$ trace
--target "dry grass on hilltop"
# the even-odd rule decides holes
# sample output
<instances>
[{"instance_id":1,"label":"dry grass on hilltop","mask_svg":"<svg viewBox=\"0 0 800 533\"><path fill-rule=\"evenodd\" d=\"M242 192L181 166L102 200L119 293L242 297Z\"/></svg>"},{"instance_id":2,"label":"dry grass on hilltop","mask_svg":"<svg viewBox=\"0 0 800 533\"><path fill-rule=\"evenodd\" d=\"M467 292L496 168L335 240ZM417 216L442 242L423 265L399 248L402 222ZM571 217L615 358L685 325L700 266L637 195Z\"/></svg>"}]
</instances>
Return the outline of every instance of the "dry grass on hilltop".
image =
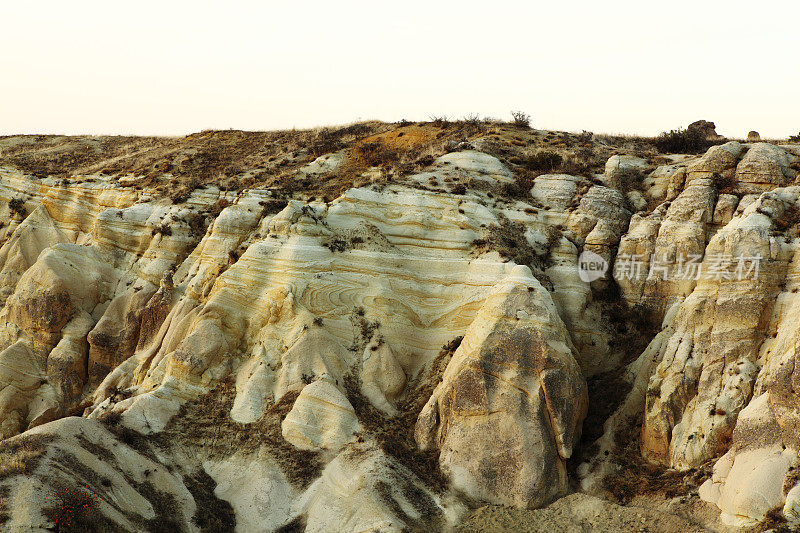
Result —
<instances>
[{"instance_id":1,"label":"dry grass on hilltop","mask_svg":"<svg viewBox=\"0 0 800 533\"><path fill-rule=\"evenodd\" d=\"M577 134L529 129L526 125L470 118L455 121L439 118L426 122L385 123L374 121L336 127L286 131L252 132L233 130L200 132L183 137L73 136L28 135L0 137L0 166L10 167L37 178L54 177L70 180L78 176L107 176L113 179L130 176L141 177L134 185L180 203L196 188L213 185L223 190L239 190L249 188L271 188L283 196L297 194L331 200L350 187L373 184L404 183L404 178L429 166L436 158L469 142L481 139L481 149L499 158L526 184L536 175L555 172L585 175L600 173L607 158L615 153L634 153L650 159L659 157L652 138L593 135L588 132ZM309 176L297 171L321 155L342 151L346 157L336 172L325 176ZM514 196L514 187L507 187L499 196Z\"/></svg>"}]
</instances>

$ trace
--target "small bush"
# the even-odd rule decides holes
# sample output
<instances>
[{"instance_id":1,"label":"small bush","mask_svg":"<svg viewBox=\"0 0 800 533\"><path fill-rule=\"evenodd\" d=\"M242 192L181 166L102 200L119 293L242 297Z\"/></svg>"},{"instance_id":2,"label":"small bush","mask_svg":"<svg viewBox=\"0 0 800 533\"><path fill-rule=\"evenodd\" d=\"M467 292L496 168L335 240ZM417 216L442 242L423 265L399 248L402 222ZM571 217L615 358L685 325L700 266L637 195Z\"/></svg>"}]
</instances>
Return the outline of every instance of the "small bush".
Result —
<instances>
[{"instance_id":1,"label":"small bush","mask_svg":"<svg viewBox=\"0 0 800 533\"><path fill-rule=\"evenodd\" d=\"M328 248L332 252L344 252L350 249L350 242L338 237L334 237L322 243L322 245Z\"/></svg>"},{"instance_id":2,"label":"small bush","mask_svg":"<svg viewBox=\"0 0 800 533\"><path fill-rule=\"evenodd\" d=\"M288 205L288 201L284 199L271 199L267 200L263 200L259 202L259 205L262 206L262 216L264 216L278 213L284 209Z\"/></svg>"},{"instance_id":3,"label":"small bush","mask_svg":"<svg viewBox=\"0 0 800 533\"><path fill-rule=\"evenodd\" d=\"M312 141L309 150L312 156L317 157L329 153L335 152L343 148L344 145L341 140L341 131L333 130L329 128L323 128L322 130L318 131L316 136Z\"/></svg>"},{"instance_id":4,"label":"small bush","mask_svg":"<svg viewBox=\"0 0 800 533\"><path fill-rule=\"evenodd\" d=\"M512 111L511 113L514 125L521 128L530 128L530 116L526 113L522 111Z\"/></svg>"},{"instance_id":5,"label":"small bush","mask_svg":"<svg viewBox=\"0 0 800 533\"><path fill-rule=\"evenodd\" d=\"M206 217L197 213L193 213L187 216L187 220L191 233L196 236L201 236L205 233L207 225L206 222Z\"/></svg>"},{"instance_id":6,"label":"small bush","mask_svg":"<svg viewBox=\"0 0 800 533\"><path fill-rule=\"evenodd\" d=\"M799 135L790 136L789 139L790 142L800 143L800 133L797 134Z\"/></svg>"},{"instance_id":7,"label":"small bush","mask_svg":"<svg viewBox=\"0 0 800 533\"><path fill-rule=\"evenodd\" d=\"M501 187L501 195L512 198L529 199L531 190L534 185L535 174L526 170L522 170L516 174L515 178L513 183L504 183Z\"/></svg>"},{"instance_id":8,"label":"small bush","mask_svg":"<svg viewBox=\"0 0 800 533\"><path fill-rule=\"evenodd\" d=\"M702 153L715 143L710 141L699 131L695 129L689 129L687 130L679 129L668 132L664 132L655 139L654 143L657 149L663 153Z\"/></svg>"},{"instance_id":9,"label":"small bush","mask_svg":"<svg viewBox=\"0 0 800 533\"><path fill-rule=\"evenodd\" d=\"M160 234L163 236L172 236L172 230L170 226L165 222L154 228L151 233L154 237L156 234Z\"/></svg>"},{"instance_id":10,"label":"small bush","mask_svg":"<svg viewBox=\"0 0 800 533\"><path fill-rule=\"evenodd\" d=\"M449 126L450 122L447 116L431 116L430 119L431 122L434 127L445 128Z\"/></svg>"},{"instance_id":11,"label":"small bush","mask_svg":"<svg viewBox=\"0 0 800 533\"><path fill-rule=\"evenodd\" d=\"M180 204L185 202L190 197L191 193L201 185L198 179L194 178L187 183L178 187L169 194L169 197L173 204Z\"/></svg>"},{"instance_id":12,"label":"small bush","mask_svg":"<svg viewBox=\"0 0 800 533\"><path fill-rule=\"evenodd\" d=\"M645 172L637 168L631 168L620 173L619 176L621 191L626 193L632 191L639 190L642 188L642 184L646 176Z\"/></svg>"},{"instance_id":13,"label":"small bush","mask_svg":"<svg viewBox=\"0 0 800 533\"><path fill-rule=\"evenodd\" d=\"M552 172L558 169L561 165L563 161L562 156L555 152L544 150L532 154L526 157L522 158L521 163L526 169L536 171L543 171Z\"/></svg>"},{"instance_id":14,"label":"small bush","mask_svg":"<svg viewBox=\"0 0 800 533\"><path fill-rule=\"evenodd\" d=\"M211 207L210 212L211 216L216 217L226 208L231 205L229 201L225 199L220 199Z\"/></svg>"},{"instance_id":15,"label":"small bush","mask_svg":"<svg viewBox=\"0 0 800 533\"><path fill-rule=\"evenodd\" d=\"M717 188L719 193L729 193L735 190L737 185L737 182L733 175L728 175L724 176L717 173L713 174L713 181Z\"/></svg>"},{"instance_id":16,"label":"small bush","mask_svg":"<svg viewBox=\"0 0 800 533\"><path fill-rule=\"evenodd\" d=\"M451 192L453 194L462 195L466 194L466 186L460 183L452 187Z\"/></svg>"},{"instance_id":17,"label":"small bush","mask_svg":"<svg viewBox=\"0 0 800 533\"><path fill-rule=\"evenodd\" d=\"M482 122L478 114L467 114L462 121L465 125L477 126L482 125Z\"/></svg>"},{"instance_id":18,"label":"small bush","mask_svg":"<svg viewBox=\"0 0 800 533\"><path fill-rule=\"evenodd\" d=\"M10 211L15 214L21 217L25 217L27 213L24 205L24 201L20 198L13 198L8 203Z\"/></svg>"},{"instance_id":19,"label":"small bush","mask_svg":"<svg viewBox=\"0 0 800 533\"><path fill-rule=\"evenodd\" d=\"M54 523L58 531L85 531L91 526L96 515L99 511L100 497L86 486L85 488L68 489L64 488L60 489L51 497L44 500L51 505L43 509L43 514Z\"/></svg>"}]
</instances>

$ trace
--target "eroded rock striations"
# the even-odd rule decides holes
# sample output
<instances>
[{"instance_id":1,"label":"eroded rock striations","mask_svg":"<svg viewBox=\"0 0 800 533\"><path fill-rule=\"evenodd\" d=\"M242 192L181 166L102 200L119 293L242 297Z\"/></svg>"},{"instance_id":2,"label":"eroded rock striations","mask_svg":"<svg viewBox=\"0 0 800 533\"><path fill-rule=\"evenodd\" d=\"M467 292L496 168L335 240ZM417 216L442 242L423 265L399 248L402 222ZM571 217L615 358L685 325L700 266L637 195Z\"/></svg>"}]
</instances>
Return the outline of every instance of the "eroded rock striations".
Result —
<instances>
[{"instance_id":1,"label":"eroded rock striations","mask_svg":"<svg viewBox=\"0 0 800 533\"><path fill-rule=\"evenodd\" d=\"M104 525L134 531L167 514L177 530L305 527L307 531L444 528L480 502L527 508L544 506L578 486L602 495L604 477L615 472L618 435L634 424L643 459L672 469L689 470L716 462L699 495L719 508L724 523L750 526L778 508L788 520L800 521L798 406L795 365L800 189L794 185L799 157L796 146L721 144L699 157L675 157L665 165L635 154L615 155L593 176L543 172L518 187L514 167L490 154L494 139L475 138L390 183L350 187L334 199L263 188L228 191L200 186L173 202L159 197L138 177L91 177L66 184L55 178L34 178L7 166L0 171L0 348L0 453L29 453L26 466L0 468L0 518L10 527L52 527L58 520L49 502L70 484L91 490ZM610 373L627 385L615 393L620 403L597 443L586 442L577 468L569 468L592 408L587 382ZM336 150L311 160L297 172L302 179L326 180L355 164L346 150ZM577 273L577 257L588 250L607 260L615 276L584 284ZM658 331L642 354L631 339L633 310ZM375 164L362 175L378 176L385 171ZM680 276L690 263L696 276Z\"/></svg>"}]
</instances>

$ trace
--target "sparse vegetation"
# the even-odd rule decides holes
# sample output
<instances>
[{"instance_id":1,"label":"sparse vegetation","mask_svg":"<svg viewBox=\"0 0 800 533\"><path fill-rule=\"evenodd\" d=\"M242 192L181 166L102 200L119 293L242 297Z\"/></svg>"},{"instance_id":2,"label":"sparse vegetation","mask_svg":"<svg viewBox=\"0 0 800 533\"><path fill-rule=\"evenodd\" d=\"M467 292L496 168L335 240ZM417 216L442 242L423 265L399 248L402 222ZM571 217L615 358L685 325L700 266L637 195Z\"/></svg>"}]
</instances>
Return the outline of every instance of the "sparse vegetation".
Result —
<instances>
[{"instance_id":1,"label":"sparse vegetation","mask_svg":"<svg viewBox=\"0 0 800 533\"><path fill-rule=\"evenodd\" d=\"M647 176L647 173L643 170L639 168L630 168L619 173L620 186L620 190L625 193L637 190L641 190L644 180Z\"/></svg>"},{"instance_id":2,"label":"sparse vegetation","mask_svg":"<svg viewBox=\"0 0 800 533\"><path fill-rule=\"evenodd\" d=\"M511 113L514 125L518 127L526 129L530 127L530 116L526 113L522 111L512 111Z\"/></svg>"},{"instance_id":3,"label":"sparse vegetation","mask_svg":"<svg viewBox=\"0 0 800 533\"><path fill-rule=\"evenodd\" d=\"M159 234L163 236L172 236L172 228L168 223L164 222L159 225L153 228L152 232L151 232L153 236Z\"/></svg>"},{"instance_id":4,"label":"sparse vegetation","mask_svg":"<svg viewBox=\"0 0 800 533\"><path fill-rule=\"evenodd\" d=\"M639 433L640 425L637 420L631 420L625 431L619 431L615 437L616 452L613 457L616 467L604 480L604 488L618 503L625 504L637 495L652 494L661 494L667 498L684 495L696 490L700 484L710 477L713 460L699 468L683 472L651 464L643 459L639 448L640 440Z\"/></svg>"},{"instance_id":5,"label":"sparse vegetation","mask_svg":"<svg viewBox=\"0 0 800 533\"><path fill-rule=\"evenodd\" d=\"M737 182L735 178L732 174L724 175L716 173L712 177L714 183L717 188L718 192L723 193L729 194L735 192L737 186Z\"/></svg>"},{"instance_id":6,"label":"sparse vegetation","mask_svg":"<svg viewBox=\"0 0 800 533\"><path fill-rule=\"evenodd\" d=\"M41 435L26 435L20 436L0 442L0 481L17 475L30 476L38 465L40 460L45 453L48 440L49 439Z\"/></svg>"},{"instance_id":7,"label":"sparse vegetation","mask_svg":"<svg viewBox=\"0 0 800 533\"><path fill-rule=\"evenodd\" d=\"M258 202L262 207L262 216L265 216L278 213L284 209L288 205L288 201L285 199L270 199Z\"/></svg>"},{"instance_id":8,"label":"sparse vegetation","mask_svg":"<svg viewBox=\"0 0 800 533\"><path fill-rule=\"evenodd\" d=\"M790 527L790 526L780 507L770 510L766 515L765 520L758 525L755 529L756 532L785 533L797 532L797 527Z\"/></svg>"},{"instance_id":9,"label":"sparse vegetation","mask_svg":"<svg viewBox=\"0 0 800 533\"><path fill-rule=\"evenodd\" d=\"M543 284L549 285L549 280L544 272L544 268L548 266L551 259L550 255L552 248L560 239L563 228L556 226L549 226L547 230L547 241L543 250L538 251L530 244L525 236L525 225L512 221L501 214L498 218L500 222L486 228L479 238L472 243L475 250L479 253L493 250L499 253L502 258L513 261L518 264L529 266Z\"/></svg>"},{"instance_id":10,"label":"sparse vegetation","mask_svg":"<svg viewBox=\"0 0 800 533\"><path fill-rule=\"evenodd\" d=\"M430 117L430 122L432 126L439 128L447 128L450 124L448 117L444 115L440 116L435 115Z\"/></svg>"},{"instance_id":11,"label":"sparse vegetation","mask_svg":"<svg viewBox=\"0 0 800 533\"><path fill-rule=\"evenodd\" d=\"M521 161L521 165L528 170L552 172L556 171L561 165L563 161L563 157L555 152L547 150L542 150L523 157Z\"/></svg>"},{"instance_id":12,"label":"sparse vegetation","mask_svg":"<svg viewBox=\"0 0 800 533\"><path fill-rule=\"evenodd\" d=\"M256 451L262 446L266 446L275 460L291 483L302 488L307 487L321 472L322 464L317 453L297 449L286 441L281 434L281 423L293 406L300 391L289 391L275 403L267 403L261 417L253 423L243 424L234 421L229 415L235 395L235 387L231 381L222 381L207 394L200 397L197 401L185 404L162 433L160 437L190 447L202 446L203 453L218 457L228 457L236 452L251 453Z\"/></svg>"},{"instance_id":13,"label":"sparse vegetation","mask_svg":"<svg viewBox=\"0 0 800 533\"><path fill-rule=\"evenodd\" d=\"M226 208L231 205L229 201L223 198L221 198L214 203L211 208L209 212L212 217L216 217Z\"/></svg>"},{"instance_id":14,"label":"sparse vegetation","mask_svg":"<svg viewBox=\"0 0 800 533\"><path fill-rule=\"evenodd\" d=\"M192 474L183 477L183 482L194 498L196 505L196 511L192 522L204 533L225 533L234 531L236 523L234 512L229 502L219 499L214 493L217 483L201 468Z\"/></svg>"},{"instance_id":15,"label":"sparse vegetation","mask_svg":"<svg viewBox=\"0 0 800 533\"><path fill-rule=\"evenodd\" d=\"M441 184L422 184L406 181L406 177L429 167L437 157L481 139L480 149L497 157L517 173L524 170L535 174L557 172L583 176L600 171L610 153L616 150L636 153L653 148L652 139L534 131L524 124L531 119L524 112L514 112L515 122L507 123L470 114L457 121L444 116L433 116L430 122L411 123L407 121L396 123L367 122L338 127L296 131L246 132L233 130L205 131L180 138L18 136L5 146L1 137L2 163L34 176L56 175L63 178L98 173L113 180L134 176L138 179L125 185L169 198L173 203L184 203L196 188L214 186L224 191L258 188L273 190L276 204L268 206L268 214L293 196L316 197L328 202L348 188L370 186L378 188L397 182L419 188L440 188ZM299 170L321 155L336 152L341 155L342 161L325 174L313 175ZM459 195L469 187L479 191L482 184L458 183L449 188ZM228 195L209 211L215 218L233 197ZM524 189L511 187L497 195L516 197Z\"/></svg>"},{"instance_id":16,"label":"sparse vegetation","mask_svg":"<svg viewBox=\"0 0 800 533\"><path fill-rule=\"evenodd\" d=\"M350 317L350 320L353 327L353 341L349 349L356 352L362 352L366 346L371 340L380 327L380 321L372 321L366 318L364 308L359 306L354 309Z\"/></svg>"},{"instance_id":17,"label":"sparse vegetation","mask_svg":"<svg viewBox=\"0 0 800 533\"><path fill-rule=\"evenodd\" d=\"M654 144L660 152L673 154L680 153L697 154L705 151L715 143L708 140L701 131L694 129L678 129L663 133L655 139Z\"/></svg>"},{"instance_id":18,"label":"sparse vegetation","mask_svg":"<svg viewBox=\"0 0 800 533\"><path fill-rule=\"evenodd\" d=\"M448 488L448 481L439 468L438 459L438 451L422 451L418 449L413 434L414 426L421 410L426 404L453 354L460 344L463 337L458 337L443 346L439 354L431 363L426 371L420 373L416 380L408 383L406 397L397 405L399 414L393 417L388 416L374 407L361 392L360 382L357 374L351 372L345 378L345 391L367 433L372 434L383 451L417 475L427 486L442 494Z\"/></svg>"},{"instance_id":19,"label":"sparse vegetation","mask_svg":"<svg viewBox=\"0 0 800 533\"><path fill-rule=\"evenodd\" d=\"M6 523L10 518L8 506L7 501L10 491L8 487L4 486L0 486L0 526Z\"/></svg>"},{"instance_id":20,"label":"sparse vegetation","mask_svg":"<svg viewBox=\"0 0 800 533\"><path fill-rule=\"evenodd\" d=\"M469 125L475 127L483 127L483 122L478 114L474 114L469 114L464 117L462 121L464 124Z\"/></svg>"}]
</instances>

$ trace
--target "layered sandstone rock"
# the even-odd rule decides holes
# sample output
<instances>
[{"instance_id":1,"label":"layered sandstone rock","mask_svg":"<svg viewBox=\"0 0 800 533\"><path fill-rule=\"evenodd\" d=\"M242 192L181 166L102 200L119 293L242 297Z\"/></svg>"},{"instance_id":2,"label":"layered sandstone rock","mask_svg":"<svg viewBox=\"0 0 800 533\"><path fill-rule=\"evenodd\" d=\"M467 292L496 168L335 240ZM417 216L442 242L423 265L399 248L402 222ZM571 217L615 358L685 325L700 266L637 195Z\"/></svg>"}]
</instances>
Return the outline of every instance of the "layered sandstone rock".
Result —
<instances>
[{"instance_id":1,"label":"layered sandstone rock","mask_svg":"<svg viewBox=\"0 0 800 533\"><path fill-rule=\"evenodd\" d=\"M137 475L120 465L103 466L83 452L108 459L121 439L165 438L174 419L221 384L230 383L232 400L220 417L242 432L266 431L256 451L224 449L213 437L202 460L174 445L158 452L124 449L122 460L157 474L158 488L177 502L176 520L191 524L196 496L165 466L201 468L217 481L219 497L230 501L240 528L277 527L305 520L307 530L444 527L464 510L457 497L521 507L541 506L569 490L566 465L579 441L587 405L586 378L614 370L633 387L598 442L599 456L579 468L586 489L595 490L615 450L614 434L632 419L641 424L641 448L645 459L684 471L717 460L713 476L700 495L720 508L728 523L752 524L779 507L789 519L800 517L800 489L796 487L798 403L795 393L797 187L792 187L797 157L788 149L762 143L746 148L735 142L713 147L701 157L676 158L651 173L647 160L622 154L608 160L604 186L589 177L555 174L536 176L530 193L499 199L490 194L516 177L497 157L473 149L477 142L437 159L401 184L350 189L331 201L296 197L277 202L274 190L224 192L212 187L197 189L178 205L153 198L139 180L93 179L65 186L52 179L34 180L10 171L0 176L0 340L0 435L65 435L51 446L32 483L19 474L0 481L14 502L33 501L12 514L13 524L45 520L42 501L60 481L86 479L92 473L53 459L69 451L115 487L100 490L102 515L124 528L137 528L157 514ZM408 457L392 457L383 432L400 423L415 424L416 460L434 455L452 487L449 496L427 486ZM610 324L609 304L640 308L661 331L633 364ZM595 252L611 264L615 279L581 282L575 264L583 251ZM321 157L297 173L318 180L335 175L345 157L339 152ZM288 481L287 463L320 460L323 474L302 487ZM439 383L424 381L441 362L440 349L463 336ZM758 276L736 277L737 257L760 258ZM676 276L687 260L711 276ZM617 284L624 302L599 301ZM260 490L239 488L234 481L247 475ZM118 422L112 434L92 418ZM727 274L719 272L719 257L731 257ZM408 410L422 390L422 412ZM455 183L470 186L455 195Z\"/></svg>"},{"instance_id":2,"label":"layered sandstone rock","mask_svg":"<svg viewBox=\"0 0 800 533\"><path fill-rule=\"evenodd\" d=\"M790 184L797 172L790 168L790 165L796 158L784 149L767 143L757 143L750 148L737 166L735 176L738 186L743 192L756 193Z\"/></svg>"},{"instance_id":3,"label":"layered sandstone rock","mask_svg":"<svg viewBox=\"0 0 800 533\"><path fill-rule=\"evenodd\" d=\"M282 422L282 435L288 442L301 449L331 449L338 450L352 440L359 427L359 423L352 405L337 387L327 379L321 379L304 387L290 411Z\"/></svg>"}]
</instances>

